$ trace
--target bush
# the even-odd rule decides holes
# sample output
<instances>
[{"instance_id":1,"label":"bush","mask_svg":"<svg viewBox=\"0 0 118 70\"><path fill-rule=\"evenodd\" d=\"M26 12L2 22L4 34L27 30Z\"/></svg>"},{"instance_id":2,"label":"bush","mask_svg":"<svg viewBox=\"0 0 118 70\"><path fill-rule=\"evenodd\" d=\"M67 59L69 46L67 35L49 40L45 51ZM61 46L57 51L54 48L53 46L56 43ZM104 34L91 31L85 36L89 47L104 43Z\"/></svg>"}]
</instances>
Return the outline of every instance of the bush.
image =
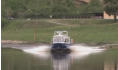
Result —
<instances>
[{"instance_id":1,"label":"bush","mask_svg":"<svg viewBox=\"0 0 118 70\"><path fill-rule=\"evenodd\" d=\"M9 21L8 19L2 18L1 21L1 28L3 28L8 25Z\"/></svg>"}]
</instances>

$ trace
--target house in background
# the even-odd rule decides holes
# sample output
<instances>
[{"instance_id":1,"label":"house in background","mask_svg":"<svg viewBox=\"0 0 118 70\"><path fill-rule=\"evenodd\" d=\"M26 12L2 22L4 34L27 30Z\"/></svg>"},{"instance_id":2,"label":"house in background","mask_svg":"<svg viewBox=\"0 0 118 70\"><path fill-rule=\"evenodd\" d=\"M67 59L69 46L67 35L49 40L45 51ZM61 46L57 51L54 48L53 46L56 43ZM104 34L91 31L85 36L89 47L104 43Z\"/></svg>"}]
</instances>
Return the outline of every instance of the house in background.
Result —
<instances>
[{"instance_id":1,"label":"house in background","mask_svg":"<svg viewBox=\"0 0 118 70\"><path fill-rule=\"evenodd\" d=\"M104 62L104 70L118 70L118 61L116 60L107 60L107 58Z\"/></svg>"},{"instance_id":2,"label":"house in background","mask_svg":"<svg viewBox=\"0 0 118 70\"><path fill-rule=\"evenodd\" d=\"M114 19L114 16L113 15L109 15L104 11L105 12L101 13L97 14L99 13L94 13L95 15L99 16L99 14L100 14L100 16L104 15L103 16L103 19ZM91 1L89 0L74 0L76 1L80 1L88 3ZM103 3L103 0L99 0L102 1ZM117 18L118 20L118 15Z\"/></svg>"},{"instance_id":3,"label":"house in background","mask_svg":"<svg viewBox=\"0 0 118 70\"><path fill-rule=\"evenodd\" d=\"M114 19L114 16L112 15L108 15L106 12L102 13L104 14L103 17L105 19ZM117 18L118 20L118 15Z\"/></svg>"}]
</instances>

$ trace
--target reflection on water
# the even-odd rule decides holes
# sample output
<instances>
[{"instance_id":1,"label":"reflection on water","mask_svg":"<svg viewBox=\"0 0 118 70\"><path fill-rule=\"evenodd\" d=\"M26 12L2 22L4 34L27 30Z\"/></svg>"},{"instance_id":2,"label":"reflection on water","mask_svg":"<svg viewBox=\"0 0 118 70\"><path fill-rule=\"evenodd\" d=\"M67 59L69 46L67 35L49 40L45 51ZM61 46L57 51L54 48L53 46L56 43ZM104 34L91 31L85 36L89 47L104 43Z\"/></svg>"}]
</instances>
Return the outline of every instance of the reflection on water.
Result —
<instances>
[{"instance_id":1,"label":"reflection on water","mask_svg":"<svg viewBox=\"0 0 118 70\"><path fill-rule=\"evenodd\" d=\"M118 70L118 49L115 49L107 50L103 52L99 53L88 54L88 51L92 52L92 50L95 51L96 49L95 50L87 48L89 50L87 51L84 46L83 48L82 47L78 49L80 50L81 48L81 53L79 50L79 52L75 51L77 52L68 53L70 54L64 53L52 53L41 51L40 52L35 48L31 50L32 49L27 49L26 48L24 53L24 49L22 52L22 50L6 48L2 48L2 70ZM25 53L30 51L29 50L32 52L30 53ZM45 48L47 49L46 46ZM41 49L40 47L39 49ZM44 48L43 49L44 51Z\"/></svg>"},{"instance_id":2,"label":"reflection on water","mask_svg":"<svg viewBox=\"0 0 118 70\"><path fill-rule=\"evenodd\" d=\"M116 58L113 60L105 60L104 65L104 70L118 70L118 62Z\"/></svg>"},{"instance_id":3,"label":"reflection on water","mask_svg":"<svg viewBox=\"0 0 118 70\"><path fill-rule=\"evenodd\" d=\"M62 53L60 54L56 53L52 53L52 60L53 70L68 70L70 66L71 62L70 64L70 58L68 54L66 53Z\"/></svg>"}]
</instances>

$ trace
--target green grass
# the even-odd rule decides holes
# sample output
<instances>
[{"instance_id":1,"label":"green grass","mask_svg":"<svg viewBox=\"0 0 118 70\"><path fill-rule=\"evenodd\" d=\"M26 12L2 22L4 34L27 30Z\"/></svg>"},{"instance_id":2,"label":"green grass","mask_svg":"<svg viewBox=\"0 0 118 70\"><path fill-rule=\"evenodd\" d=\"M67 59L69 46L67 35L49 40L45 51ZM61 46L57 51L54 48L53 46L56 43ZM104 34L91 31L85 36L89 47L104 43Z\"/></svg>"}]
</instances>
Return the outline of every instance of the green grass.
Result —
<instances>
[{"instance_id":1,"label":"green grass","mask_svg":"<svg viewBox=\"0 0 118 70\"><path fill-rule=\"evenodd\" d=\"M11 20L9 24L3 29L2 30L2 40L20 40L32 42L46 43L50 43L53 35L53 32L57 30L66 30L68 31L70 36L72 37L70 38L73 38L75 43L103 43L101 42L106 43L118 43L118 23L113 23L113 21L111 20L95 19L51 19L53 20L49 19L44 19L34 20L16 19L18 20ZM54 21L58 23L62 23L60 24L55 24L52 22L48 22L50 21ZM36 31L36 38L37 38L34 42L34 34ZM65 25L60 25L62 24L67 24Z\"/></svg>"}]
</instances>

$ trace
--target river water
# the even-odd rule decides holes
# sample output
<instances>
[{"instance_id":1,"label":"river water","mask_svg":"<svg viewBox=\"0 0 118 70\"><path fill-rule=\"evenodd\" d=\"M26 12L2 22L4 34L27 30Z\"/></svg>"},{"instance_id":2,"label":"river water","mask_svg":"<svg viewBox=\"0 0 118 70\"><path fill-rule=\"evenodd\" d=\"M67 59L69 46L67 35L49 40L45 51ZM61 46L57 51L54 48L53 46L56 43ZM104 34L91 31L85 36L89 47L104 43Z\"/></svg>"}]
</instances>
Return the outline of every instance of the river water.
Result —
<instances>
[{"instance_id":1,"label":"river water","mask_svg":"<svg viewBox=\"0 0 118 70\"><path fill-rule=\"evenodd\" d=\"M1 62L2 66L2 70L118 70L118 49L101 49L98 47L94 47L82 45L74 45L70 47L69 48L73 51L70 53L63 53L59 54L55 53L50 53L50 47L46 45L42 45L40 46L28 47L16 48L18 47L12 48L2 48L2 55L1 53L2 58Z\"/></svg>"}]
</instances>

